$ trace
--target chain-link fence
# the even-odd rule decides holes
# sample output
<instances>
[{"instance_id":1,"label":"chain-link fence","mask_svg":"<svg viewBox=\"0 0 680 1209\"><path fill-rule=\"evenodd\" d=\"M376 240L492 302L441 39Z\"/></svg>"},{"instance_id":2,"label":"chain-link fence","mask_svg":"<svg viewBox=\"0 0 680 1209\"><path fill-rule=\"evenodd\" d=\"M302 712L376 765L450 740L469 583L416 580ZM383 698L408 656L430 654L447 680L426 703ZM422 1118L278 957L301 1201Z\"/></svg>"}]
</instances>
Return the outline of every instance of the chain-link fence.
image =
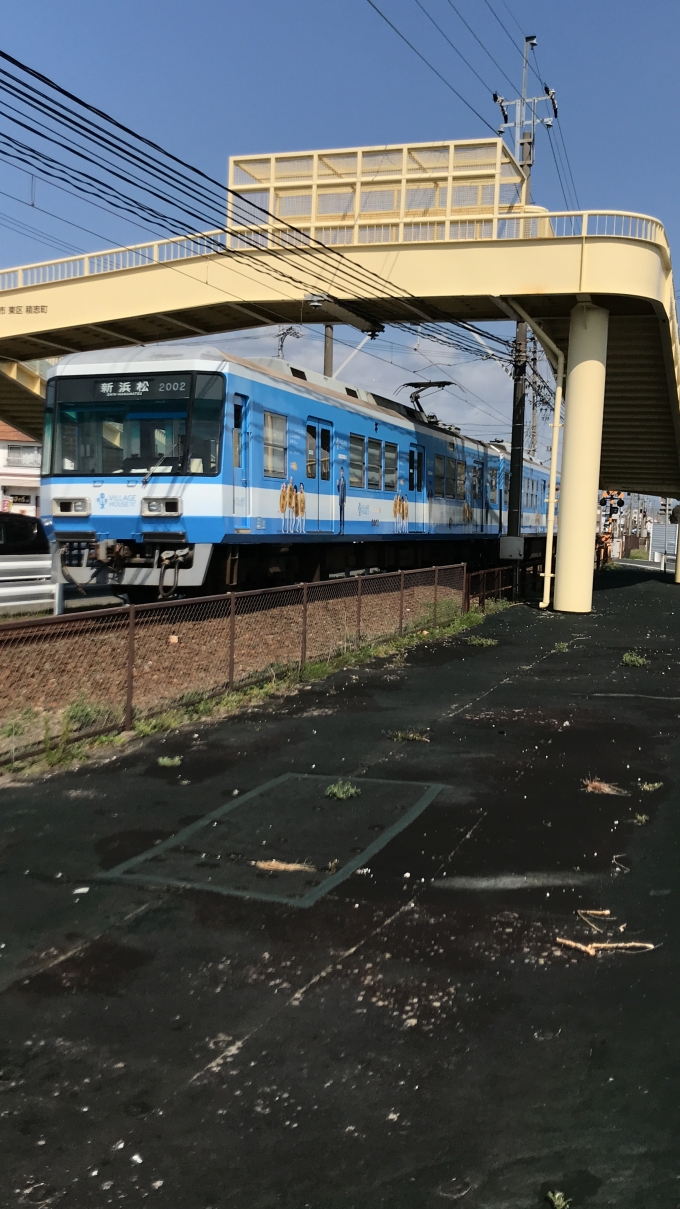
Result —
<instances>
[{"instance_id":1,"label":"chain-link fence","mask_svg":"<svg viewBox=\"0 0 680 1209\"><path fill-rule=\"evenodd\" d=\"M312 663L329 661L336 655L383 638L444 626L469 607L471 581L481 607L499 572L467 574L465 564L361 576L190 600L168 601L85 614L0 623L0 764L35 749L56 752L74 739L132 726L133 722L180 705L197 703L247 684ZM507 592L505 567L495 592Z\"/></svg>"}]
</instances>

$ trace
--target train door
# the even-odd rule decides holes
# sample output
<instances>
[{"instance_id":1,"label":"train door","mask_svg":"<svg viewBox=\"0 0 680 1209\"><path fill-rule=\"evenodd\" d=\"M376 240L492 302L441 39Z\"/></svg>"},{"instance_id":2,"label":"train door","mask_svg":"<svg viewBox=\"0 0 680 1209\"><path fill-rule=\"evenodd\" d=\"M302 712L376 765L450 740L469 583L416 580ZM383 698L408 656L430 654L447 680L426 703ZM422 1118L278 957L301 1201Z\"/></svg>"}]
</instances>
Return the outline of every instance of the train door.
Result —
<instances>
[{"instance_id":1,"label":"train door","mask_svg":"<svg viewBox=\"0 0 680 1209\"><path fill-rule=\"evenodd\" d=\"M425 493L425 454L424 447L420 445L411 445L409 452L409 488L408 495L409 509L408 530L419 532L424 531L426 506Z\"/></svg>"},{"instance_id":2,"label":"train door","mask_svg":"<svg viewBox=\"0 0 680 1209\"><path fill-rule=\"evenodd\" d=\"M248 451L247 406L248 401L246 397L237 395L234 400L234 418L232 440L233 496L234 530L250 528L250 516L248 462L249 450Z\"/></svg>"},{"instance_id":3,"label":"train door","mask_svg":"<svg viewBox=\"0 0 680 1209\"><path fill-rule=\"evenodd\" d=\"M313 417L308 419L306 427L306 462L305 467L306 531L328 533L333 532L334 494L334 487L332 479L332 425L326 421L321 421Z\"/></svg>"}]
</instances>

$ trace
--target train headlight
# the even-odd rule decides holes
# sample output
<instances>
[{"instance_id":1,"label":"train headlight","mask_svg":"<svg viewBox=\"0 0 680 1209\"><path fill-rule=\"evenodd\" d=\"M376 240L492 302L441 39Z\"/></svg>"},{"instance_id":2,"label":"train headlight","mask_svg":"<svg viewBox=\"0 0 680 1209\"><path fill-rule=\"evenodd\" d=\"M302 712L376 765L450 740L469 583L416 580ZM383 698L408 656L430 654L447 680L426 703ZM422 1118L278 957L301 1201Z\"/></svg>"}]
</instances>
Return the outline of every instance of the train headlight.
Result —
<instances>
[{"instance_id":1,"label":"train headlight","mask_svg":"<svg viewBox=\"0 0 680 1209\"><path fill-rule=\"evenodd\" d=\"M58 499L53 499L52 504L52 512L53 516L60 516L76 514L80 516L90 515L91 511L91 504L89 498L81 497L82 498Z\"/></svg>"},{"instance_id":2,"label":"train headlight","mask_svg":"<svg viewBox=\"0 0 680 1209\"><path fill-rule=\"evenodd\" d=\"M142 499L141 510L142 516L169 516L176 517L182 514L182 503L180 499L175 497L170 498L166 497L147 497Z\"/></svg>"}]
</instances>

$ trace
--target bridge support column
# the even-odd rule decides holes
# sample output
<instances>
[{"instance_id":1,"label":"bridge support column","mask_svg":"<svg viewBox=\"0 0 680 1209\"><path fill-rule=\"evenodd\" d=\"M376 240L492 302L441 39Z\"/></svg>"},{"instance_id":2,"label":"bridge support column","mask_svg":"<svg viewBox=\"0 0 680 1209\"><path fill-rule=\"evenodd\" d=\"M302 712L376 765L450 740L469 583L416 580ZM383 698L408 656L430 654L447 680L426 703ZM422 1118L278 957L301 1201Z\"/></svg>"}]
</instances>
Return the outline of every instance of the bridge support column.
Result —
<instances>
[{"instance_id":1,"label":"bridge support column","mask_svg":"<svg viewBox=\"0 0 680 1209\"><path fill-rule=\"evenodd\" d=\"M558 534L555 577L554 608L558 611L586 613L592 610L592 595L597 498L600 466L609 313L602 308L580 304L571 311L565 402L565 416L559 501Z\"/></svg>"}]
</instances>

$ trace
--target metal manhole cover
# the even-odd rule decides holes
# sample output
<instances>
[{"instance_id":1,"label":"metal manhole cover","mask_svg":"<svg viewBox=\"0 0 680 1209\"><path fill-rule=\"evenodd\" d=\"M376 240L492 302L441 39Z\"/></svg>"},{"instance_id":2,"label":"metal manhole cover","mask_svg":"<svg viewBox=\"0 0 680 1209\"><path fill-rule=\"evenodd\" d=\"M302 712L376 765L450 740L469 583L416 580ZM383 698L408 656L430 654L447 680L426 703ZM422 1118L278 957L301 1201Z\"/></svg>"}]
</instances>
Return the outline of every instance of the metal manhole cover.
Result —
<instances>
[{"instance_id":1,"label":"metal manhole cover","mask_svg":"<svg viewBox=\"0 0 680 1209\"><path fill-rule=\"evenodd\" d=\"M281 902L307 908L361 866L409 824L431 803L444 786L437 784L361 778L353 782L361 792L355 797L339 800L325 796L333 776L287 773L216 809L156 846L97 876L101 879L214 891L221 894Z\"/></svg>"}]
</instances>

